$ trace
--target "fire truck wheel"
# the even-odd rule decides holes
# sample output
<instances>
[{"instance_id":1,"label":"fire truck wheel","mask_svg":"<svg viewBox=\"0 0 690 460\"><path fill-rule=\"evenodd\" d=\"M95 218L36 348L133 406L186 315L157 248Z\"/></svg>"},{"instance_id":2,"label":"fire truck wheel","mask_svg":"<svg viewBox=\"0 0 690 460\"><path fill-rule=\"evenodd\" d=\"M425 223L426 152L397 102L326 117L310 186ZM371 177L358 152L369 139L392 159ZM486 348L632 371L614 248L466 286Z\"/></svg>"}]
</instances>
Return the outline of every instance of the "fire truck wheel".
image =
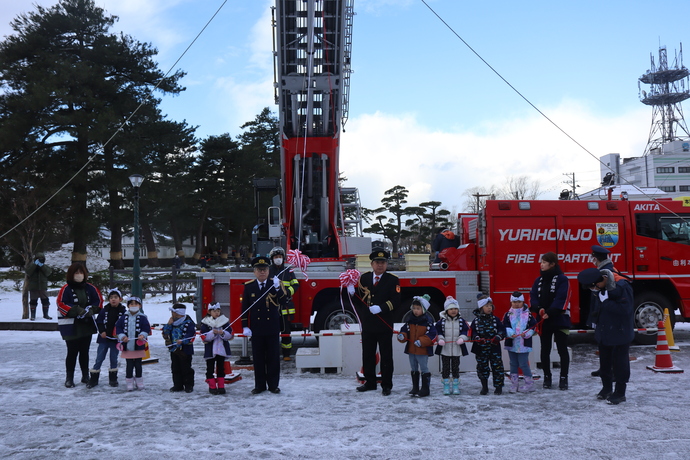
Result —
<instances>
[{"instance_id":1,"label":"fire truck wheel","mask_svg":"<svg viewBox=\"0 0 690 460\"><path fill-rule=\"evenodd\" d=\"M668 308L672 327L675 323L675 317L673 308L670 301L662 295L652 291L643 292L635 298L635 302L634 323L636 328L656 328L659 321L663 320L663 312L664 308ZM657 332L644 332L635 334L635 343L646 345L654 345L657 341Z\"/></svg>"},{"instance_id":2,"label":"fire truck wheel","mask_svg":"<svg viewBox=\"0 0 690 460\"><path fill-rule=\"evenodd\" d=\"M314 332L319 332L322 330L340 330L340 326L345 323L350 324L357 324L357 319L354 313L347 307L343 313L343 309L339 303L333 303L322 308L318 311L314 321L313 328Z\"/></svg>"}]
</instances>

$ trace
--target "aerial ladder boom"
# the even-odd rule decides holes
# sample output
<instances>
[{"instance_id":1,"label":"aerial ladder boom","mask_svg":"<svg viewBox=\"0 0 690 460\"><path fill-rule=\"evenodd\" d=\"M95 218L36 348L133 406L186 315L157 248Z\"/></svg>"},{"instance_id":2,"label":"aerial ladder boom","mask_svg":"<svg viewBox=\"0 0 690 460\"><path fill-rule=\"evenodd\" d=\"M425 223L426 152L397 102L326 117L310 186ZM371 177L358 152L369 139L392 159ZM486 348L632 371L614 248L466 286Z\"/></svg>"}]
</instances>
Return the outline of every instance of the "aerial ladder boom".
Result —
<instances>
[{"instance_id":1,"label":"aerial ladder boom","mask_svg":"<svg viewBox=\"0 0 690 460\"><path fill-rule=\"evenodd\" d=\"M339 148L340 130L346 121L349 87L353 0L277 0L274 12L275 36L275 95L279 110L281 145L281 158L282 204L286 244L293 249L299 248L310 257L339 257L343 254L340 239L341 221L339 183Z\"/></svg>"}]
</instances>

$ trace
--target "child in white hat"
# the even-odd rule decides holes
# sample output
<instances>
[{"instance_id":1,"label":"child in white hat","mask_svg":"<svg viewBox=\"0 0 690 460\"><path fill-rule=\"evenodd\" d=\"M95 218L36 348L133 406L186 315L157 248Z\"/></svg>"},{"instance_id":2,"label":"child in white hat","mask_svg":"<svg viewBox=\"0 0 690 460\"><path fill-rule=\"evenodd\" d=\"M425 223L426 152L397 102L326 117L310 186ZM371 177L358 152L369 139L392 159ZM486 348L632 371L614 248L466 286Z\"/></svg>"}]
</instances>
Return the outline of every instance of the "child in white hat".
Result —
<instances>
[{"instance_id":1,"label":"child in white hat","mask_svg":"<svg viewBox=\"0 0 690 460\"><path fill-rule=\"evenodd\" d=\"M467 322L462 318L459 312L459 302L451 296L448 296L444 303L444 311L440 313L440 320L435 324L438 335L438 346L435 354L440 354L442 367L441 374L444 387L443 392L444 395L459 395L459 372L460 356L465 356L469 354L464 343L468 338L467 336L469 329ZM452 373L452 383L450 379Z\"/></svg>"}]
</instances>

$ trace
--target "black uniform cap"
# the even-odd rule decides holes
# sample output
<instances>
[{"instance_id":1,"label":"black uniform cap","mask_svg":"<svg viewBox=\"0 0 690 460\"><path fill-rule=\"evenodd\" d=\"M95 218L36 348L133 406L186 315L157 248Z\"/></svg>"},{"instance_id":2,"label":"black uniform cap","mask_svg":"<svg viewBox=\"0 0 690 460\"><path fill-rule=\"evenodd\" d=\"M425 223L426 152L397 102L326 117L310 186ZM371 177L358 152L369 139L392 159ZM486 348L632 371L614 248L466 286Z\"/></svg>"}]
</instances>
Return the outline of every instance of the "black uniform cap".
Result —
<instances>
[{"instance_id":1,"label":"black uniform cap","mask_svg":"<svg viewBox=\"0 0 690 460\"><path fill-rule=\"evenodd\" d=\"M387 260L390 258L390 254L387 251L383 250L376 250L371 253L369 257L371 261L380 260Z\"/></svg>"},{"instance_id":2,"label":"black uniform cap","mask_svg":"<svg viewBox=\"0 0 690 460\"><path fill-rule=\"evenodd\" d=\"M267 267L271 264L270 263L269 259L265 257L255 257L252 261L251 263L252 267L259 268Z\"/></svg>"}]
</instances>

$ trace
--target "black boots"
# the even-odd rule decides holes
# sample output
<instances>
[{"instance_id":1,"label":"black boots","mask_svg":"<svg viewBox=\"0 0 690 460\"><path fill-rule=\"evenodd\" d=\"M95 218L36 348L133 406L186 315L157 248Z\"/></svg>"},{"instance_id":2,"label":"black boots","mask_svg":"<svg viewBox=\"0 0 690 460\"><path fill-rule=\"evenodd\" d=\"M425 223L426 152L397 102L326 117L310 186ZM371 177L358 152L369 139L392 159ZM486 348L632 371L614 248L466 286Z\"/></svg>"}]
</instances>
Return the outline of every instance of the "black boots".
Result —
<instances>
[{"instance_id":1,"label":"black boots","mask_svg":"<svg viewBox=\"0 0 690 460\"><path fill-rule=\"evenodd\" d=\"M100 374L100 370L97 370L93 369L90 371L90 375L88 383L86 384L86 388L90 389L98 385L99 378Z\"/></svg>"},{"instance_id":2,"label":"black boots","mask_svg":"<svg viewBox=\"0 0 690 460\"><path fill-rule=\"evenodd\" d=\"M550 389L552 386L552 375L550 374L546 374L544 375L543 388L548 389Z\"/></svg>"},{"instance_id":3,"label":"black boots","mask_svg":"<svg viewBox=\"0 0 690 460\"><path fill-rule=\"evenodd\" d=\"M74 371L70 372L67 372L65 383L66 384L64 384L66 388L71 388L75 387L74 380L73 382L74 376Z\"/></svg>"},{"instance_id":4,"label":"black boots","mask_svg":"<svg viewBox=\"0 0 690 460\"><path fill-rule=\"evenodd\" d=\"M482 389L480 391L480 395L487 395L489 391L488 386L488 379L480 379L482 385Z\"/></svg>"},{"instance_id":5,"label":"black boots","mask_svg":"<svg viewBox=\"0 0 690 460\"><path fill-rule=\"evenodd\" d=\"M43 306L43 318L47 320L52 320L52 316L51 318L48 314L49 306Z\"/></svg>"},{"instance_id":6,"label":"black boots","mask_svg":"<svg viewBox=\"0 0 690 460\"><path fill-rule=\"evenodd\" d=\"M559 383L559 389L562 390L568 390L568 377L566 376L560 376Z\"/></svg>"},{"instance_id":7,"label":"black boots","mask_svg":"<svg viewBox=\"0 0 690 460\"><path fill-rule=\"evenodd\" d=\"M418 393L416 397L424 397L429 396L430 392L430 383L431 373L423 373L421 376L421 388Z\"/></svg>"},{"instance_id":8,"label":"black boots","mask_svg":"<svg viewBox=\"0 0 690 460\"><path fill-rule=\"evenodd\" d=\"M30 305L30 320L33 321L35 320L36 314L36 309L37 307L32 305L31 307Z\"/></svg>"},{"instance_id":9,"label":"black boots","mask_svg":"<svg viewBox=\"0 0 690 460\"><path fill-rule=\"evenodd\" d=\"M408 394L414 396L418 395L419 391L419 386L420 372L418 371L414 371L412 372L411 373L412 385L412 389Z\"/></svg>"},{"instance_id":10,"label":"black boots","mask_svg":"<svg viewBox=\"0 0 690 460\"><path fill-rule=\"evenodd\" d=\"M110 369L109 372L109 385L112 387L118 387L118 380L117 376L118 370L116 369Z\"/></svg>"}]
</instances>

